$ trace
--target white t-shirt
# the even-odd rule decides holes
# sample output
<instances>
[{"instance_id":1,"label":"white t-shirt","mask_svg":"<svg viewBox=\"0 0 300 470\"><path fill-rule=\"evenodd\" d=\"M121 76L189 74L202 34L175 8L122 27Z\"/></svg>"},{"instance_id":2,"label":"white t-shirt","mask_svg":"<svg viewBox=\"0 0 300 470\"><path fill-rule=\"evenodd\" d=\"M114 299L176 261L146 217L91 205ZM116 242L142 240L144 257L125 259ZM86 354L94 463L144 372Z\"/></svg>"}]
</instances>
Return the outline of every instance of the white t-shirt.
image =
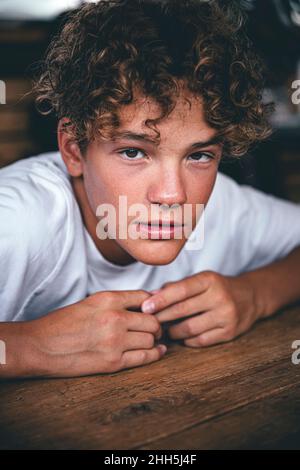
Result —
<instances>
[{"instance_id":1,"label":"white t-shirt","mask_svg":"<svg viewBox=\"0 0 300 470\"><path fill-rule=\"evenodd\" d=\"M215 185L205 211L204 223L205 233L204 244L197 250L189 250L186 244L174 261L168 265L154 266L138 262L125 266L114 265L102 256L84 225L65 165L59 152L38 155L18 161L0 170L0 321L20 321L34 319L58 308L72 304L97 291L110 290L157 289L165 282L178 280L205 270L212 270L225 275L234 275L263 266L283 257L300 244L300 205L276 198L245 185L240 185L224 174L218 173ZM200 229L201 218L193 232Z\"/></svg>"}]
</instances>

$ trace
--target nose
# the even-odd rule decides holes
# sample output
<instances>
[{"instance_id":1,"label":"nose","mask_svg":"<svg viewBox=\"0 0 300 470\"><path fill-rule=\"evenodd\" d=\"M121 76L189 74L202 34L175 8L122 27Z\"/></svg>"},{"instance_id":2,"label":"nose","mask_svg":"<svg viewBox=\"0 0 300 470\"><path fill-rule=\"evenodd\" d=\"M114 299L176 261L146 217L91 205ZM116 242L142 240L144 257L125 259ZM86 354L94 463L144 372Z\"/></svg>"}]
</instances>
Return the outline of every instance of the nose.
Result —
<instances>
[{"instance_id":1,"label":"nose","mask_svg":"<svg viewBox=\"0 0 300 470\"><path fill-rule=\"evenodd\" d=\"M170 161L165 165L160 165L154 177L153 182L148 188L148 200L151 204L166 205L170 206L175 205L182 205L186 203L187 199L186 189L184 180L182 176L180 167L176 162L171 165Z\"/></svg>"}]
</instances>

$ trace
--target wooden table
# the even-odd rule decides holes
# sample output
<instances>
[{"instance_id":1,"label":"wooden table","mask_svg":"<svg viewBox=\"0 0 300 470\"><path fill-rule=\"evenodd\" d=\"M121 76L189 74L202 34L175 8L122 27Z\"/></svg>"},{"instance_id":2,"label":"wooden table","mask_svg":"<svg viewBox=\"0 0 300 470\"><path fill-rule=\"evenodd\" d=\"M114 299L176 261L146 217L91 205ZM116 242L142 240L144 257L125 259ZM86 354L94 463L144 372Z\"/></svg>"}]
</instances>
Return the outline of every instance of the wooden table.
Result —
<instances>
[{"instance_id":1,"label":"wooden table","mask_svg":"<svg viewBox=\"0 0 300 470\"><path fill-rule=\"evenodd\" d=\"M66 449L175 449L300 448L300 365L294 365L291 360L293 341L300 340L300 304L280 312L271 319L259 323L247 334L229 343L208 348L198 349L187 348L176 343L170 346L167 355L157 363L113 374L73 379L53 379L1 382L0 387L0 448Z\"/></svg>"}]
</instances>

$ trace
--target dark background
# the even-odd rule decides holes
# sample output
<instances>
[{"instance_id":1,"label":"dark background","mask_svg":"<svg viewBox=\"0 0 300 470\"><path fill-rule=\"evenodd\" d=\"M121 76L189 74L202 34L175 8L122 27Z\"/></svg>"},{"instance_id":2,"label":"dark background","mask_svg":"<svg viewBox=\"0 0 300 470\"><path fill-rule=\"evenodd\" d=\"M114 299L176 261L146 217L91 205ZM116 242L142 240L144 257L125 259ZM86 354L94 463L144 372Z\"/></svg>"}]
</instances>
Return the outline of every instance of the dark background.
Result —
<instances>
[{"instance_id":1,"label":"dark background","mask_svg":"<svg viewBox=\"0 0 300 470\"><path fill-rule=\"evenodd\" d=\"M273 118L274 133L268 140L240 160L226 161L221 166L221 171L231 176L240 183L249 184L268 193L295 201L300 202L300 105L293 104L291 98L293 81L300 80L300 0L240 0L249 15L248 28L250 36L267 65L268 70L266 95L277 104L277 110ZM31 87L31 79L53 35L57 30L63 18L63 13L49 20L17 20L1 18L1 4L0 7L0 79L6 82L6 104L0 104L0 168L20 158L24 158L38 153L57 149L56 118L40 116L35 109L30 91Z\"/></svg>"}]
</instances>

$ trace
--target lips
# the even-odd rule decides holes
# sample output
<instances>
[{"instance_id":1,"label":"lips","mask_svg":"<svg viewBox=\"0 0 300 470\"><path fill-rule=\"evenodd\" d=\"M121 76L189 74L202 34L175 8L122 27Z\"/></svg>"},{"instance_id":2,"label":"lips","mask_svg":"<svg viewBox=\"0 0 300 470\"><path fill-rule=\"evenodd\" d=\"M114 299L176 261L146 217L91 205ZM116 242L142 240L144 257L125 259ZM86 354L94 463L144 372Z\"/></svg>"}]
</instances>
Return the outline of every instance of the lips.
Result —
<instances>
[{"instance_id":1,"label":"lips","mask_svg":"<svg viewBox=\"0 0 300 470\"><path fill-rule=\"evenodd\" d=\"M161 221L151 222L153 223L148 223L138 222L139 229L139 233L144 237L144 235L147 239L158 240L167 240L177 238L182 238L183 225L173 222L168 223Z\"/></svg>"},{"instance_id":2,"label":"lips","mask_svg":"<svg viewBox=\"0 0 300 470\"><path fill-rule=\"evenodd\" d=\"M148 226L159 227L182 227L184 224L178 222L172 221L165 221L159 220L161 221L142 222L138 222L139 224Z\"/></svg>"}]
</instances>

